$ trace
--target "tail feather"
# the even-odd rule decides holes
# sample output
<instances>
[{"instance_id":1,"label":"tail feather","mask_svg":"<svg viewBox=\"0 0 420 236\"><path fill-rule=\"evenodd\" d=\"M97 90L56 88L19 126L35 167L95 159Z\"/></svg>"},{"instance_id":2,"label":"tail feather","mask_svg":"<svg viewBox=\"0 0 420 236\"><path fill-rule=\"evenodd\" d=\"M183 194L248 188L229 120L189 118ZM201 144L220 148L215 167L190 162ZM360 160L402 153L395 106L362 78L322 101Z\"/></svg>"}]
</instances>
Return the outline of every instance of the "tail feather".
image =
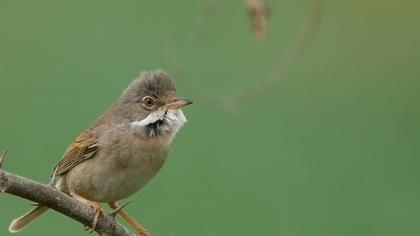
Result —
<instances>
[{"instance_id":1,"label":"tail feather","mask_svg":"<svg viewBox=\"0 0 420 236\"><path fill-rule=\"evenodd\" d=\"M24 215L18 218L14 219L11 223L9 227L9 232L14 233L21 231L23 228L33 220L39 216L43 213L48 210L48 207L44 206L36 206L36 207Z\"/></svg>"}]
</instances>

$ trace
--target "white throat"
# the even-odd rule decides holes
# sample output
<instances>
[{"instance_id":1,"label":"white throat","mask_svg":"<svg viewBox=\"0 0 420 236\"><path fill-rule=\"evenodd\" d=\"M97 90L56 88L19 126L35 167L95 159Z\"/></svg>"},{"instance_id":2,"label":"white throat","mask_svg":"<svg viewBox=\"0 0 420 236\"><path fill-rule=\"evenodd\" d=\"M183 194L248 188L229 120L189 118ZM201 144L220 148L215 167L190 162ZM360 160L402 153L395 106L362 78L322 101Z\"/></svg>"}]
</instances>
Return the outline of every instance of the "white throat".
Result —
<instances>
[{"instance_id":1,"label":"white throat","mask_svg":"<svg viewBox=\"0 0 420 236\"><path fill-rule=\"evenodd\" d=\"M170 134L171 138L172 139L184 124L187 121L181 109L171 110L173 109L167 110L163 110L159 109L152 112L145 118L139 121L135 121L131 122L131 127L134 132L141 134L147 137L156 137L162 134Z\"/></svg>"}]
</instances>

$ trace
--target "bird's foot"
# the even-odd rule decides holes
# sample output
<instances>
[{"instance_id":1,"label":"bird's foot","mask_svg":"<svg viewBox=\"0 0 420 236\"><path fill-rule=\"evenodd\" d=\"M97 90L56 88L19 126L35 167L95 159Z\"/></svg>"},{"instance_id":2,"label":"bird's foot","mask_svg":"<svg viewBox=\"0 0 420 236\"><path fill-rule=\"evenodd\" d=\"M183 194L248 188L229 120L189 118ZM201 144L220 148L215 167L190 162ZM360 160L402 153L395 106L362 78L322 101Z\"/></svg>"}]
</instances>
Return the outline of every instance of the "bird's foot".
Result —
<instances>
[{"instance_id":1,"label":"bird's foot","mask_svg":"<svg viewBox=\"0 0 420 236\"><path fill-rule=\"evenodd\" d=\"M92 233L95 229L97 225L99 217L102 212L102 209L101 209L99 204L97 203L91 205L87 205L92 209L94 210L94 218L90 227L91 229L90 233ZM86 229L87 230L89 227Z\"/></svg>"},{"instance_id":2,"label":"bird's foot","mask_svg":"<svg viewBox=\"0 0 420 236\"><path fill-rule=\"evenodd\" d=\"M97 225L99 219L99 215L100 217L101 213L104 214L99 204L99 203L91 201L77 194L72 193L73 198L86 205L94 211L94 218L90 226L85 226L85 230L91 230L90 233L92 233L95 229Z\"/></svg>"}]
</instances>

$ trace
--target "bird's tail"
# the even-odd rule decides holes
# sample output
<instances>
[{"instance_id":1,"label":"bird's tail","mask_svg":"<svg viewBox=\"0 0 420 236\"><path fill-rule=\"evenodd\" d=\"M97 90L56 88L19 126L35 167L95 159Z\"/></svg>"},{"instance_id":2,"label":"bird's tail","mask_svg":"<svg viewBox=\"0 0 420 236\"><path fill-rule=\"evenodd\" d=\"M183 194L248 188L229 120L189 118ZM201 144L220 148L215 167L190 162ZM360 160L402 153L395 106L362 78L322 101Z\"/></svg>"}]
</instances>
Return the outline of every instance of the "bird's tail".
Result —
<instances>
[{"instance_id":1,"label":"bird's tail","mask_svg":"<svg viewBox=\"0 0 420 236\"><path fill-rule=\"evenodd\" d=\"M28 224L43 213L48 210L48 207L40 205L41 206L37 206L33 209L24 215L18 218L14 219L11 223L9 227L9 231L12 233L15 233L20 231Z\"/></svg>"}]
</instances>

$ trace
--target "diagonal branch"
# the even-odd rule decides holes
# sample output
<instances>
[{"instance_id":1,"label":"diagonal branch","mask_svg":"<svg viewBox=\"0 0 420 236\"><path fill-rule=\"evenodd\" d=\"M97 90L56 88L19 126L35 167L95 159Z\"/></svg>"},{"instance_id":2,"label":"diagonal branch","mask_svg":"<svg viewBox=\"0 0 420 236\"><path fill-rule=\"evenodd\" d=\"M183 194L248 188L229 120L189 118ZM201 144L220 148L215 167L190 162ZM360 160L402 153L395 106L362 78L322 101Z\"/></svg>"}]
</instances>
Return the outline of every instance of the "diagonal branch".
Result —
<instances>
[{"instance_id":1,"label":"diagonal branch","mask_svg":"<svg viewBox=\"0 0 420 236\"><path fill-rule=\"evenodd\" d=\"M4 192L39 203L57 211L85 225L90 225L94 218L95 213L92 209L80 202L50 186L42 184L26 178L5 171L0 168L0 192ZM100 215L95 231L102 236L135 236L135 234L129 231L115 220L111 215ZM0 156L0 166L4 159L4 154Z\"/></svg>"}]
</instances>

